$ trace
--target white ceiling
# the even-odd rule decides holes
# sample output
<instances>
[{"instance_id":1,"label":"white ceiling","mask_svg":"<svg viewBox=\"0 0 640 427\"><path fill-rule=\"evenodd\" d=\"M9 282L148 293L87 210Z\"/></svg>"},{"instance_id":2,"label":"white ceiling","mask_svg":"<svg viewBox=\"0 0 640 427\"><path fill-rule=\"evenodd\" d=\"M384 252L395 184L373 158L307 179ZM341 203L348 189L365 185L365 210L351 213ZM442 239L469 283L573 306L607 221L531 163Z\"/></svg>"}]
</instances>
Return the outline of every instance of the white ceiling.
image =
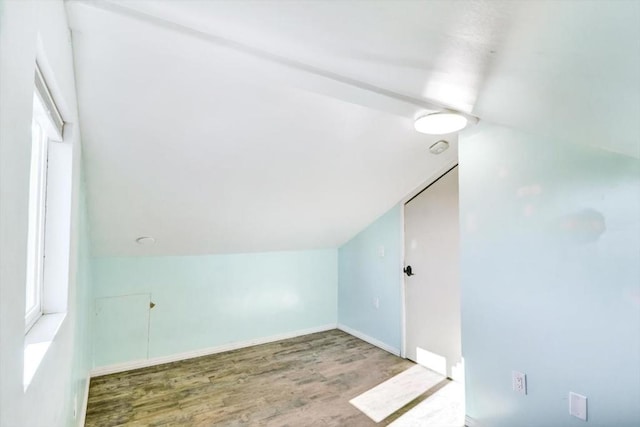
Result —
<instances>
[{"instance_id":1,"label":"white ceiling","mask_svg":"<svg viewBox=\"0 0 640 427\"><path fill-rule=\"evenodd\" d=\"M413 117L440 106L450 106L487 120L540 135L600 147L640 158L638 123L640 115L640 2L376 1L68 1L67 8L72 30L94 253L99 255L200 254L338 247L399 201L457 161L457 136L447 136L453 148L439 156L430 155L427 148L438 139L413 132ZM156 237L156 245L140 247L133 240L142 234Z\"/></svg>"}]
</instances>

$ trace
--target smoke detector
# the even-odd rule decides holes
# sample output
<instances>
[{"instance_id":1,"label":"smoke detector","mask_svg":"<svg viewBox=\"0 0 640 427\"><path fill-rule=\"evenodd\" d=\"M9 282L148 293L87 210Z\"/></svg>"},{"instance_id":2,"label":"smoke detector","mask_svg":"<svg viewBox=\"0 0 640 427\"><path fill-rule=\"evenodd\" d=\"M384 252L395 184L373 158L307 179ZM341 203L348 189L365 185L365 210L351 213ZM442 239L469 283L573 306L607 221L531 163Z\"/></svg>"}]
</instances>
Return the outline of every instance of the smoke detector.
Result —
<instances>
[{"instance_id":1,"label":"smoke detector","mask_svg":"<svg viewBox=\"0 0 640 427\"><path fill-rule=\"evenodd\" d=\"M439 140L432 145L430 146L429 151L433 154L437 155L440 154L445 151L449 148L449 144L447 141L443 140Z\"/></svg>"}]
</instances>

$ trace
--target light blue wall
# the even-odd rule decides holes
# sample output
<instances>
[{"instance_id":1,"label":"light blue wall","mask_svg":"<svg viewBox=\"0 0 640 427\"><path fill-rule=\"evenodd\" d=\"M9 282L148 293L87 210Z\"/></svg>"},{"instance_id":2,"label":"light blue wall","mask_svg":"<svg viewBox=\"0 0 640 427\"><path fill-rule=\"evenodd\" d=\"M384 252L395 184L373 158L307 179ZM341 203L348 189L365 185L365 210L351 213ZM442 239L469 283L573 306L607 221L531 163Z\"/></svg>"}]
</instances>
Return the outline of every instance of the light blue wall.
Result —
<instances>
[{"instance_id":1,"label":"light blue wall","mask_svg":"<svg viewBox=\"0 0 640 427\"><path fill-rule=\"evenodd\" d=\"M151 311L149 343L149 357L163 356L332 325L337 322L337 250L327 250L221 255L171 257L94 258L92 265L94 278L94 294L95 298L140 293L151 293L153 302L158 305ZM131 343L122 342L123 347Z\"/></svg>"},{"instance_id":2,"label":"light blue wall","mask_svg":"<svg viewBox=\"0 0 640 427\"><path fill-rule=\"evenodd\" d=\"M636 159L598 150L538 138L499 127L486 127L472 137L461 137L460 148L461 269L463 353L466 365L467 414L486 427L538 426L583 426L584 422L569 416L567 395L571 390L589 398L589 426L615 427L638 426L640 413L640 162ZM529 394L523 397L511 391L511 370L524 371L527 375Z\"/></svg>"},{"instance_id":3,"label":"light blue wall","mask_svg":"<svg viewBox=\"0 0 640 427\"><path fill-rule=\"evenodd\" d=\"M339 275L338 286L338 323L381 342L399 352L401 347L402 332L401 327L402 303L401 296L402 278L401 274L402 232L401 206L398 205L385 214L339 249L338 262ZM375 298L379 298L379 308L375 307ZM380 248L384 248L384 256L380 257Z\"/></svg>"}]
</instances>

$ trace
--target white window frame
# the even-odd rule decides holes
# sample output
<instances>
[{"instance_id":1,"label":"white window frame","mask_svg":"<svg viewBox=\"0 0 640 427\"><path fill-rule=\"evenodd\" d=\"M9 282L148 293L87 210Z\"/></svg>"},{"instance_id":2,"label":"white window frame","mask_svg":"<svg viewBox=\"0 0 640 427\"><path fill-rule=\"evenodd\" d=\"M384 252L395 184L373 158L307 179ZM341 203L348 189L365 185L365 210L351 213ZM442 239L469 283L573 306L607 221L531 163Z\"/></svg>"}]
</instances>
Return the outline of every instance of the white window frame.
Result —
<instances>
[{"instance_id":1,"label":"white window frame","mask_svg":"<svg viewBox=\"0 0 640 427\"><path fill-rule=\"evenodd\" d=\"M49 146L51 141L61 141L64 124L37 64L36 64L35 87L33 99L32 140L29 199L28 239L27 248L27 267L25 293L25 333L27 333L44 314L46 222Z\"/></svg>"},{"instance_id":2,"label":"white window frame","mask_svg":"<svg viewBox=\"0 0 640 427\"><path fill-rule=\"evenodd\" d=\"M40 101L34 94L34 116L32 122L32 147L30 177L29 208L28 243L27 252L27 270L25 312L25 332L28 332L31 328L43 314L43 295L45 240L46 204L48 145L49 137L40 123L42 119L40 114L36 114L37 105Z\"/></svg>"},{"instance_id":3,"label":"white window frame","mask_svg":"<svg viewBox=\"0 0 640 427\"><path fill-rule=\"evenodd\" d=\"M25 307L25 327L23 377L24 391L29 387L66 317L69 298L69 288L72 242L74 142L78 141L77 128L73 124L65 123L48 88L57 89L58 100L64 105L63 95L43 54L38 54L38 58L48 71L49 82L55 86L47 86L40 68L36 62L33 118L34 128L32 140L37 142L33 155L41 154L40 171L43 173L30 181L40 189L29 193L30 204L29 211L32 227L30 250L27 254L27 276L31 283L27 285L32 293L39 296L39 302L35 303L33 299L26 301L31 302L30 307ZM46 166L42 166L42 159L46 158ZM40 283L34 285L36 277Z\"/></svg>"}]
</instances>

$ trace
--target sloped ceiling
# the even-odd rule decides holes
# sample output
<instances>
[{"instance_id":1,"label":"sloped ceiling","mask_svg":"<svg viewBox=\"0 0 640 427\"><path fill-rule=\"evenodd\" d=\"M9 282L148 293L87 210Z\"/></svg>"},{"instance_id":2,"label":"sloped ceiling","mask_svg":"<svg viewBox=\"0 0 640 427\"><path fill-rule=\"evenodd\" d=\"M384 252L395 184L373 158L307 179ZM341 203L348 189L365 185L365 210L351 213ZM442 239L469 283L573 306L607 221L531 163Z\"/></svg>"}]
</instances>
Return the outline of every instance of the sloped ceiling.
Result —
<instances>
[{"instance_id":1,"label":"sloped ceiling","mask_svg":"<svg viewBox=\"0 0 640 427\"><path fill-rule=\"evenodd\" d=\"M72 32L94 254L101 255L171 255L327 248L339 246L395 204L457 162L457 135L446 135L452 149L436 157L427 148L439 138L414 133L413 118L445 105L477 116L482 120L512 126L547 138L562 139L640 157L638 122L640 115L640 7L638 2L261 1L68 1L67 8ZM134 238L145 235L156 237L156 245L138 246Z\"/></svg>"}]
</instances>

